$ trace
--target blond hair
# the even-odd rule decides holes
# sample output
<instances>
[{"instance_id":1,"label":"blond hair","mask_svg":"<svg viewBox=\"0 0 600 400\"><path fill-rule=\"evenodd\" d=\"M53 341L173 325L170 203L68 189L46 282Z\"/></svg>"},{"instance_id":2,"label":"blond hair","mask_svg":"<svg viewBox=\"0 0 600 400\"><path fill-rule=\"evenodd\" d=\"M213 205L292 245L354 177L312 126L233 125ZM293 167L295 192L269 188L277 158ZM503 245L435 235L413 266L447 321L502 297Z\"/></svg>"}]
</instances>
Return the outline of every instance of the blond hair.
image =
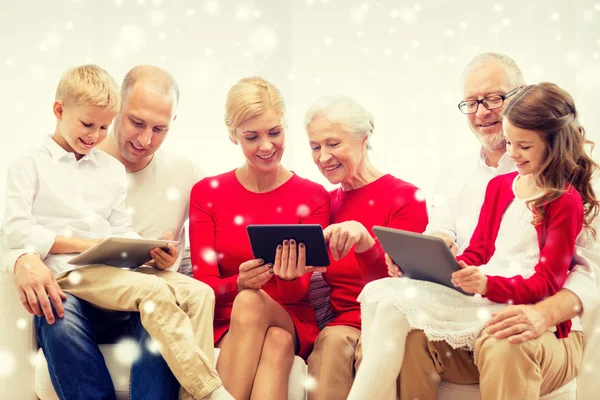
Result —
<instances>
[{"instance_id":1,"label":"blond hair","mask_svg":"<svg viewBox=\"0 0 600 400\"><path fill-rule=\"evenodd\" d=\"M284 100L278 88L274 85L260 77L249 77L242 79L231 87L228 93L225 108L225 124L231 137L235 135L236 128L246 121L271 109L275 110L284 116L286 109Z\"/></svg>"},{"instance_id":2,"label":"blond hair","mask_svg":"<svg viewBox=\"0 0 600 400\"><path fill-rule=\"evenodd\" d=\"M104 107L113 112L120 112L121 100L118 85L108 73L108 72L96 65L89 64L69 69L64 73L60 80L56 91L55 100L60 100L67 104L71 102L78 104L90 105Z\"/></svg>"}]
</instances>

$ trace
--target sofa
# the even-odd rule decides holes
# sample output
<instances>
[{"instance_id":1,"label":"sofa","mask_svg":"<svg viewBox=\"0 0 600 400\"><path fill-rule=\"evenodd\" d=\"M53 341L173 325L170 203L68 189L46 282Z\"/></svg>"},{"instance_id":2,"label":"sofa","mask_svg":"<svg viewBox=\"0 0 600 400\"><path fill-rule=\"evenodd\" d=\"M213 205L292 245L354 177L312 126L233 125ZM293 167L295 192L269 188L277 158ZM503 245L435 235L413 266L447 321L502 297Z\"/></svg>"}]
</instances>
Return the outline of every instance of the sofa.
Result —
<instances>
[{"instance_id":1,"label":"sofa","mask_svg":"<svg viewBox=\"0 0 600 400\"><path fill-rule=\"evenodd\" d=\"M47 365L42 351L38 348L34 333L32 316L26 312L20 303L14 282L14 276L0 271L0 291L4 300L0 306L0 320L6 321L0 335L0 399L25 400L39 399L44 400L57 399L49 377ZM116 392L119 399L128 399L129 365L120 363L115 355L115 345L101 345L101 349L114 382ZM296 356L290 378L289 400L301 400L306 398L307 369L303 360ZM458 385L442 382L440 386L439 400L471 400L480 399L478 385ZM331 315L328 310L328 288L317 274L311 284L311 302L315 305L322 325ZM557 391L541 398L556 400L576 400L576 383L572 382ZM215 349L215 363L218 357L219 350ZM589 400L583 397L579 400Z\"/></svg>"}]
</instances>

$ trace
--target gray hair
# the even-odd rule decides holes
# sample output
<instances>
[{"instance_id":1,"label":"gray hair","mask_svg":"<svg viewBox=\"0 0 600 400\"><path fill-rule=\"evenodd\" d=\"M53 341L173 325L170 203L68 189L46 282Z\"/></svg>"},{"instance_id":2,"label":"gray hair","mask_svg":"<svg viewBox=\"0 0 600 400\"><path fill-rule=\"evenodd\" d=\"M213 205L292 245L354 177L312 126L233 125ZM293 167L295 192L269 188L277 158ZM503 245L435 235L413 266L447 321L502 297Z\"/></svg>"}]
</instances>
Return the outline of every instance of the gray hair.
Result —
<instances>
[{"instance_id":1,"label":"gray hair","mask_svg":"<svg viewBox=\"0 0 600 400\"><path fill-rule=\"evenodd\" d=\"M121 86L121 98L124 104L125 103L129 94L129 93L138 81L142 81L149 84L154 88L166 94L170 92L174 95L176 101L175 105L179 105L179 88L177 83L171 74L159 67L151 65L140 65L131 69L126 75Z\"/></svg>"},{"instance_id":2,"label":"gray hair","mask_svg":"<svg viewBox=\"0 0 600 400\"><path fill-rule=\"evenodd\" d=\"M374 133L374 117L366 109L353 99L347 96L326 96L319 99L309 108L305 115L305 130L316 117L323 117L331 123L340 123L346 131L359 139L368 138ZM370 144L366 148L371 149Z\"/></svg>"},{"instance_id":3,"label":"gray hair","mask_svg":"<svg viewBox=\"0 0 600 400\"><path fill-rule=\"evenodd\" d=\"M507 84L512 88L525 85L525 82L521 70L513 59L501 53L488 52L476 56L476 57L471 60L464 70L462 76L462 82L464 83L466 77L473 71L483 66L491 60L498 62L502 67L505 72L505 79Z\"/></svg>"}]
</instances>

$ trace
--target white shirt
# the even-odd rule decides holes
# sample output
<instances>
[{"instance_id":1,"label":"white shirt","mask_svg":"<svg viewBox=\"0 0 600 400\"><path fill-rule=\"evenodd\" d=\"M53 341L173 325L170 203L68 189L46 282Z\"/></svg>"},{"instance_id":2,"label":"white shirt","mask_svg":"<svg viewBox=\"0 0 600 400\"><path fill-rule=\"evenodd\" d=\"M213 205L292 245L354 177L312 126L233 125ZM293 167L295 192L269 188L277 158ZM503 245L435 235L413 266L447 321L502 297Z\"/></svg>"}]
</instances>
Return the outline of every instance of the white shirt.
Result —
<instances>
[{"instance_id":1,"label":"white shirt","mask_svg":"<svg viewBox=\"0 0 600 400\"><path fill-rule=\"evenodd\" d=\"M162 239L167 231L173 232L173 240L181 241L178 247L179 259L170 269L191 275L191 264L189 260L189 252L186 253L186 239L185 222L188 218L190 193L193 186L196 182L203 178L203 174L199 171L187 157L159 149L154 155L148 166L141 171L127 174L128 182L128 190L126 205L132 216L134 230L146 239Z\"/></svg>"},{"instance_id":2,"label":"white shirt","mask_svg":"<svg viewBox=\"0 0 600 400\"><path fill-rule=\"evenodd\" d=\"M434 192L429 217L429 222L425 233L441 232L453 239L457 243L459 255L468 247L470 239L476 227L483 202L487 185L492 178L499 175L515 171L515 165L506 152L500 160L497 168L490 167L485 162L485 157L482 149L478 155L474 154L460 159L452 164L443 166L438 178L438 183ZM577 238L575 258L576 266L571 270L563 287L570 290L578 296L583 305L584 310L591 311L600 304L600 255L598 251L598 241L593 239L588 231L584 229Z\"/></svg>"},{"instance_id":3,"label":"white shirt","mask_svg":"<svg viewBox=\"0 0 600 400\"><path fill-rule=\"evenodd\" d=\"M125 200L127 193L127 183L124 165L104 152L94 149L77 161L74 154L64 150L50 136L46 136L42 144L26 152L10 164L7 177L5 221L3 225L5 246L9 249L6 261L13 271L16 260L19 256L27 252L37 252L54 274L82 267L67 264L73 254L48 254L57 236L69 236L87 239L101 238L110 236L131 237L140 237L132 229L130 216L125 206Z\"/></svg>"}]
</instances>

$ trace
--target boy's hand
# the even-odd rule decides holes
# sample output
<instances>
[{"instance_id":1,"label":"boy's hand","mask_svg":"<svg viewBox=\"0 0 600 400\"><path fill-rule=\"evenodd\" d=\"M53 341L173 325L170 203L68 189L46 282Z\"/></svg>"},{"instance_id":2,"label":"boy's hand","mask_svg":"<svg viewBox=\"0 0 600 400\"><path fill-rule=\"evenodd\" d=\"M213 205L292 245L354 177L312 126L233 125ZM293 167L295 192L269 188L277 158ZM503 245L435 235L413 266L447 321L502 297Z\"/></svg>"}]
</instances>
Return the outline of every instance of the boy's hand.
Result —
<instances>
[{"instance_id":1,"label":"boy's hand","mask_svg":"<svg viewBox=\"0 0 600 400\"><path fill-rule=\"evenodd\" d=\"M154 267L161 270L164 270L174 265L177 260L178 256L178 252L175 246L171 243L167 244L168 252L167 252L160 248L155 248L150 251L152 257L154 262ZM172 240L172 233L169 231L164 234L164 240Z\"/></svg>"},{"instance_id":2,"label":"boy's hand","mask_svg":"<svg viewBox=\"0 0 600 400\"><path fill-rule=\"evenodd\" d=\"M43 263L38 254L32 253L28 253L19 258L15 266L15 274L20 298L22 304L27 311L40 317L44 315L49 325L52 325L55 321L55 317L50 302L51 300L59 318L64 318L64 310L62 302L67 296L60 287L50 269Z\"/></svg>"},{"instance_id":3,"label":"boy's hand","mask_svg":"<svg viewBox=\"0 0 600 400\"><path fill-rule=\"evenodd\" d=\"M483 295L487 292L487 277L482 273L478 267L474 266L469 266L463 261L458 261L462 269L453 273L452 276L452 282L454 286L459 287L465 292Z\"/></svg>"}]
</instances>

